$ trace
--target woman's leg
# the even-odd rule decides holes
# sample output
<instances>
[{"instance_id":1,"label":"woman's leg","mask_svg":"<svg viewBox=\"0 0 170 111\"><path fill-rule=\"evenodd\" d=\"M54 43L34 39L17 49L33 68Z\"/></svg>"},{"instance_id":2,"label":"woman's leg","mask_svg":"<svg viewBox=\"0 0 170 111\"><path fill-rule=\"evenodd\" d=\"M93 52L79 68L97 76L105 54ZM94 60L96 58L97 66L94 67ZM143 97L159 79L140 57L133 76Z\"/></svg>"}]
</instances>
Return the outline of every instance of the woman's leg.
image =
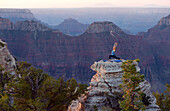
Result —
<instances>
[{"instance_id":1,"label":"woman's leg","mask_svg":"<svg viewBox=\"0 0 170 111\"><path fill-rule=\"evenodd\" d=\"M111 59L111 57L115 57L113 55L109 55L109 59Z\"/></svg>"},{"instance_id":2,"label":"woman's leg","mask_svg":"<svg viewBox=\"0 0 170 111\"><path fill-rule=\"evenodd\" d=\"M117 58L115 59L120 59L120 58L114 55L111 57Z\"/></svg>"}]
</instances>

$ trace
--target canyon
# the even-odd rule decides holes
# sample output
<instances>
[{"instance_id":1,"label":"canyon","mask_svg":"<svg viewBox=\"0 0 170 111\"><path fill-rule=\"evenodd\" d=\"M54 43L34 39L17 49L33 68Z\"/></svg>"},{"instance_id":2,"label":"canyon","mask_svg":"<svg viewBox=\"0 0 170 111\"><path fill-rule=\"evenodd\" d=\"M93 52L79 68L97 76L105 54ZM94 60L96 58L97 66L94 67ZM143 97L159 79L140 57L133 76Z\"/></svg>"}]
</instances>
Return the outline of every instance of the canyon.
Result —
<instances>
[{"instance_id":1,"label":"canyon","mask_svg":"<svg viewBox=\"0 0 170 111\"><path fill-rule=\"evenodd\" d=\"M15 23L11 23L10 20L5 19L1 18L1 21L5 21L0 27L0 34L0 38L8 43L8 47L12 55L18 59L18 61L26 61L43 70L52 76L56 78L61 77L68 79L73 77L80 83L89 83L90 79L91 79L95 72L90 69L91 64L95 61L102 60L107 60L112 50L113 43L118 41L118 46L116 51L116 55L124 59L134 59L139 58L140 60L141 73L145 74L146 80L150 82L152 86L152 91L157 91L163 92L165 89L165 83L170 83L169 78L170 68L170 53L169 49L170 45L170 27L168 22L169 20L169 15L159 21L157 25L145 32L139 33L137 36L125 34L118 26L111 22L106 21L104 22L95 22L90 25L84 33L78 36L70 36L63 33L57 30L51 29L46 26L35 21L28 20L26 21L20 21ZM13 28L10 28L12 24Z\"/></svg>"}]
</instances>

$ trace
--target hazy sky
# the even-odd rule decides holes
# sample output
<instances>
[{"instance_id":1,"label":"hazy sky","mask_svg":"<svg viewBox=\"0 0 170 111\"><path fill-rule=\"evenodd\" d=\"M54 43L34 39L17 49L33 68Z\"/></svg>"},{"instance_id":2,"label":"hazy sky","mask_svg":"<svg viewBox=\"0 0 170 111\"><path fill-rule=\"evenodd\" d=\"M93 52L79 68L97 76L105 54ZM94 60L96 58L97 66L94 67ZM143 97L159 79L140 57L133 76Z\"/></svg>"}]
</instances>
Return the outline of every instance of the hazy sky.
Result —
<instances>
[{"instance_id":1,"label":"hazy sky","mask_svg":"<svg viewBox=\"0 0 170 111\"><path fill-rule=\"evenodd\" d=\"M0 0L0 8L71 8L88 7L169 7L170 9L170 0Z\"/></svg>"}]
</instances>

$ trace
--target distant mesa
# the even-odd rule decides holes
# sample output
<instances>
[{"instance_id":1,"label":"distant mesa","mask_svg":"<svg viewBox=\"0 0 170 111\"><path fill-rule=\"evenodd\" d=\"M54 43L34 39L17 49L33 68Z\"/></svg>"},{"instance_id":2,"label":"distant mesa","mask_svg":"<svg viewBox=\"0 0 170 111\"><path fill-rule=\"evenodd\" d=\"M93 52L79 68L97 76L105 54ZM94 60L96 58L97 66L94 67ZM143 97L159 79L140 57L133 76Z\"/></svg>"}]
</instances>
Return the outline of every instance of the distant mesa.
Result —
<instances>
[{"instance_id":1,"label":"distant mesa","mask_svg":"<svg viewBox=\"0 0 170 111\"><path fill-rule=\"evenodd\" d=\"M123 31L116 25L111 22L106 21L104 22L95 22L90 25L87 29L85 33L99 33L106 32L119 33Z\"/></svg>"},{"instance_id":2,"label":"distant mesa","mask_svg":"<svg viewBox=\"0 0 170 111\"><path fill-rule=\"evenodd\" d=\"M7 18L13 22L27 20L34 20L34 16L29 9L0 9L0 17Z\"/></svg>"},{"instance_id":3,"label":"distant mesa","mask_svg":"<svg viewBox=\"0 0 170 111\"><path fill-rule=\"evenodd\" d=\"M70 18L66 19L65 18L64 22L70 22L68 23L72 22L79 23L76 19Z\"/></svg>"},{"instance_id":4,"label":"distant mesa","mask_svg":"<svg viewBox=\"0 0 170 111\"><path fill-rule=\"evenodd\" d=\"M0 30L15 30L30 31L49 31L53 29L51 29L46 26L42 24L32 20L18 21L15 23L12 22L8 19L0 17Z\"/></svg>"},{"instance_id":5,"label":"distant mesa","mask_svg":"<svg viewBox=\"0 0 170 111\"><path fill-rule=\"evenodd\" d=\"M67 18L69 19L66 19L61 23L57 26L56 25L56 29L57 29L64 33L68 35L75 36L82 34L83 34L89 25L87 24L83 24L72 18Z\"/></svg>"}]
</instances>

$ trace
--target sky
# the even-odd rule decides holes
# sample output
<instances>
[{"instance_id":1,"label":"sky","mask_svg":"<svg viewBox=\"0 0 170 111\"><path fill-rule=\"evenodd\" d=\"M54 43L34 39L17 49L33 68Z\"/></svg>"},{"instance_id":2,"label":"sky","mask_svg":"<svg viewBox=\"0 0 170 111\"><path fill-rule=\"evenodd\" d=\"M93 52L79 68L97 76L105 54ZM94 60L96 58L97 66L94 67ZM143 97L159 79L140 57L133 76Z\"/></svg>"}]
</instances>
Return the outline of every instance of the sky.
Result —
<instances>
[{"instance_id":1,"label":"sky","mask_svg":"<svg viewBox=\"0 0 170 111\"><path fill-rule=\"evenodd\" d=\"M0 0L0 8L76 8L93 7L166 7L170 8L170 0Z\"/></svg>"}]
</instances>

